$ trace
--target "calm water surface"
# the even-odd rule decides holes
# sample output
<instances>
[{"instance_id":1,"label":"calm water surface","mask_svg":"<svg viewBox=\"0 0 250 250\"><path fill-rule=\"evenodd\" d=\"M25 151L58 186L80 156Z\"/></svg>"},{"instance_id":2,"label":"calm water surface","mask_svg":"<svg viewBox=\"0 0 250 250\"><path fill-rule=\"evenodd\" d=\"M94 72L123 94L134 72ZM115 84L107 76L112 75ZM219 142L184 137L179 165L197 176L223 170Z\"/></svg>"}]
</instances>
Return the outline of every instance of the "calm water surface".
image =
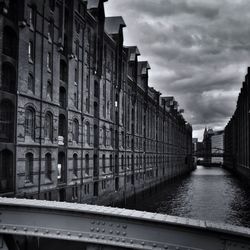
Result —
<instances>
[{"instance_id":1,"label":"calm water surface","mask_svg":"<svg viewBox=\"0 0 250 250\"><path fill-rule=\"evenodd\" d=\"M137 197L135 201L127 203L127 207L139 210L162 213L177 216L226 223L243 226L250 227L250 186L246 186L242 182L225 170L221 168L206 168L202 166L198 166L196 170L192 174L187 177L173 181L160 188L157 192L153 192L147 197Z\"/></svg>"}]
</instances>

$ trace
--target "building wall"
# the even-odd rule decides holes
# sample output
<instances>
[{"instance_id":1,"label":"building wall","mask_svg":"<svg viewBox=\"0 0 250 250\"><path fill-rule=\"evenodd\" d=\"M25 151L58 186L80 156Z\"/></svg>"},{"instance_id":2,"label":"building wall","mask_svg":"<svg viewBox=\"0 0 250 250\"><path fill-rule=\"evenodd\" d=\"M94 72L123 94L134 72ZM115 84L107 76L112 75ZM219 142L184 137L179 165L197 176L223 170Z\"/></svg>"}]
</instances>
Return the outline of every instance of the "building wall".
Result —
<instances>
[{"instance_id":1,"label":"building wall","mask_svg":"<svg viewBox=\"0 0 250 250\"><path fill-rule=\"evenodd\" d=\"M211 142L212 154L223 154L224 152L224 135L223 131L216 131L215 130L214 135L211 136ZM223 164L223 157L212 157L212 163L216 163Z\"/></svg>"},{"instance_id":2,"label":"building wall","mask_svg":"<svg viewBox=\"0 0 250 250\"><path fill-rule=\"evenodd\" d=\"M103 203L122 198L185 172L192 171L192 129L178 112L171 110L160 104L161 94L148 86L148 68L135 57L134 61L129 59L130 49L123 47L122 23L116 33L107 33L104 29L104 17L103 1L95 1L96 7L76 0L53 1L12 0L1 5L0 26L0 52L2 56L0 62L1 83L0 88L0 125L3 131L0 135L0 179L1 183L0 194L21 197L96 203ZM9 51L10 46L17 50L14 54ZM11 36L11 44L3 40ZM134 69L133 77L129 76L130 69ZM15 85L12 90L7 86ZM4 62L13 68L5 66Z\"/></svg>"},{"instance_id":3,"label":"building wall","mask_svg":"<svg viewBox=\"0 0 250 250\"><path fill-rule=\"evenodd\" d=\"M234 170L243 176L250 178L249 164L250 160L249 155L249 126L250 122L249 117L249 103L250 105L249 98L249 67L248 72L243 83L238 99L236 109L232 117L225 128L225 134L224 139L225 151L226 155L224 159L224 165L229 168Z\"/></svg>"}]
</instances>

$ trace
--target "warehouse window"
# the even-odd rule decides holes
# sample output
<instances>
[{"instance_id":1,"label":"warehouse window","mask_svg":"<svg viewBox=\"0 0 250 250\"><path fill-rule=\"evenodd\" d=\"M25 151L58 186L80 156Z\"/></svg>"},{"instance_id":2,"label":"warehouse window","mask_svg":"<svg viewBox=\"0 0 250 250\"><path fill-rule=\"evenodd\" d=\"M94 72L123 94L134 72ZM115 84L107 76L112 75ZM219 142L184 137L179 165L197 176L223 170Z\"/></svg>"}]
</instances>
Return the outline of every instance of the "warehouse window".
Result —
<instances>
[{"instance_id":1,"label":"warehouse window","mask_svg":"<svg viewBox=\"0 0 250 250\"><path fill-rule=\"evenodd\" d=\"M25 114L25 136L29 136L30 137L34 140L35 138L35 112L33 108L29 107L27 109L26 107Z\"/></svg>"},{"instance_id":2,"label":"warehouse window","mask_svg":"<svg viewBox=\"0 0 250 250\"><path fill-rule=\"evenodd\" d=\"M25 157L25 181L28 182L33 182L33 154L31 153L27 153Z\"/></svg>"},{"instance_id":3,"label":"warehouse window","mask_svg":"<svg viewBox=\"0 0 250 250\"><path fill-rule=\"evenodd\" d=\"M45 138L49 139L51 142L53 139L53 115L49 112L47 112L45 116Z\"/></svg>"},{"instance_id":4,"label":"warehouse window","mask_svg":"<svg viewBox=\"0 0 250 250\"><path fill-rule=\"evenodd\" d=\"M52 179L52 158L50 153L47 153L45 156L45 177L50 180Z\"/></svg>"}]
</instances>

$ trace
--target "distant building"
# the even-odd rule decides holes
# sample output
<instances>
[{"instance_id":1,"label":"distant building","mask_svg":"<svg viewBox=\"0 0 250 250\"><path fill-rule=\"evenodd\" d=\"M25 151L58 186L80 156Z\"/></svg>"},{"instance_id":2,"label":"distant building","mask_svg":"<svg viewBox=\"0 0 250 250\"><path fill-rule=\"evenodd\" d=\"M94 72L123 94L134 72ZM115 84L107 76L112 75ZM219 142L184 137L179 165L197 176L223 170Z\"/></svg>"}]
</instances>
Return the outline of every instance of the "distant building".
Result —
<instances>
[{"instance_id":1,"label":"distant building","mask_svg":"<svg viewBox=\"0 0 250 250\"><path fill-rule=\"evenodd\" d=\"M205 128L203 136L203 152L205 157L204 158L204 162L209 164L210 162L211 164L211 137L214 133L212 129L209 129Z\"/></svg>"},{"instance_id":2,"label":"distant building","mask_svg":"<svg viewBox=\"0 0 250 250\"><path fill-rule=\"evenodd\" d=\"M220 131L214 131L213 135L211 137L211 153L214 154L223 154L224 150L224 130ZM211 162L214 163L219 163L223 164L223 157L212 157Z\"/></svg>"}]
</instances>

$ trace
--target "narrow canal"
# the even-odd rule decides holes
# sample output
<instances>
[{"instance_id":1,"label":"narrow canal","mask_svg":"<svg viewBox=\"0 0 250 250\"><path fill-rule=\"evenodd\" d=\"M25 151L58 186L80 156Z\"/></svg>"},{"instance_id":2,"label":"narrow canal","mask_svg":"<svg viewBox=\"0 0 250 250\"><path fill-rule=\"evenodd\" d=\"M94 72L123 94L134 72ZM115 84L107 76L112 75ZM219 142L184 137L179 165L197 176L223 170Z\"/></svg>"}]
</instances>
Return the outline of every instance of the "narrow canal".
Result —
<instances>
[{"instance_id":1,"label":"narrow canal","mask_svg":"<svg viewBox=\"0 0 250 250\"><path fill-rule=\"evenodd\" d=\"M128 202L126 207L129 208L145 211L162 213L177 216L226 223L242 226L250 227L250 187L245 185L238 179L224 169L215 167L207 168L199 165L196 170L186 177L172 181L145 196L138 196Z\"/></svg>"}]
</instances>

